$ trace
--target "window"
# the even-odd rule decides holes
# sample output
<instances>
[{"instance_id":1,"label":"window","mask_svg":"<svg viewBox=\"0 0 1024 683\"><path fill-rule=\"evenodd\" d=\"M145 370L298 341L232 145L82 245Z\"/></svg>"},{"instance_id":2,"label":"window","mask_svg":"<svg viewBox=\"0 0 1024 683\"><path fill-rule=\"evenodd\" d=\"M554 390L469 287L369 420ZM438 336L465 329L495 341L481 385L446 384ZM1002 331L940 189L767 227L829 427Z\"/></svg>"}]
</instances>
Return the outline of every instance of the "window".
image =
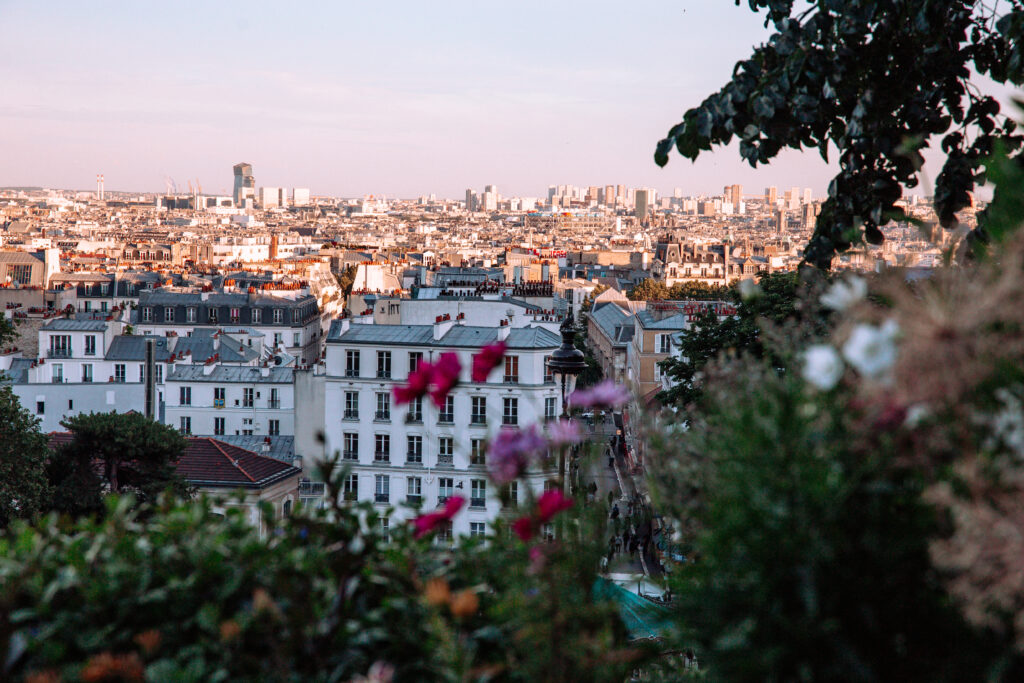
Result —
<instances>
[{"instance_id":1,"label":"window","mask_svg":"<svg viewBox=\"0 0 1024 683\"><path fill-rule=\"evenodd\" d=\"M360 352L357 350L346 350L346 366L345 377L358 377L360 368Z\"/></svg>"},{"instance_id":2,"label":"window","mask_svg":"<svg viewBox=\"0 0 1024 683\"><path fill-rule=\"evenodd\" d=\"M236 307L231 307L229 313L229 318L231 323L236 323L240 322L240 309Z\"/></svg>"},{"instance_id":3,"label":"window","mask_svg":"<svg viewBox=\"0 0 1024 683\"><path fill-rule=\"evenodd\" d=\"M471 439L470 465L486 465L486 452L483 439Z\"/></svg>"},{"instance_id":4,"label":"window","mask_svg":"<svg viewBox=\"0 0 1024 683\"><path fill-rule=\"evenodd\" d=\"M658 353L670 353L670 346L671 338L669 334L660 334L659 337L659 342Z\"/></svg>"},{"instance_id":5,"label":"window","mask_svg":"<svg viewBox=\"0 0 1024 683\"><path fill-rule=\"evenodd\" d=\"M518 482L512 481L504 487L502 498L503 502L503 507L507 507L514 508L518 506Z\"/></svg>"},{"instance_id":6,"label":"window","mask_svg":"<svg viewBox=\"0 0 1024 683\"><path fill-rule=\"evenodd\" d=\"M118 383L124 383L126 380L126 368L125 364L119 364L114 364L114 381Z\"/></svg>"},{"instance_id":7,"label":"window","mask_svg":"<svg viewBox=\"0 0 1024 683\"><path fill-rule=\"evenodd\" d=\"M409 372L410 374L416 371L422 361L423 353L421 352L409 352Z\"/></svg>"},{"instance_id":8,"label":"window","mask_svg":"<svg viewBox=\"0 0 1024 683\"><path fill-rule=\"evenodd\" d=\"M391 379L391 351L377 351L377 378L382 379Z\"/></svg>"},{"instance_id":9,"label":"window","mask_svg":"<svg viewBox=\"0 0 1024 683\"><path fill-rule=\"evenodd\" d=\"M471 400L472 404L470 423L478 425L486 425L486 397L482 396L473 396Z\"/></svg>"},{"instance_id":10,"label":"window","mask_svg":"<svg viewBox=\"0 0 1024 683\"><path fill-rule=\"evenodd\" d=\"M93 364L82 364L82 382L89 383L93 381Z\"/></svg>"},{"instance_id":11,"label":"window","mask_svg":"<svg viewBox=\"0 0 1024 683\"><path fill-rule=\"evenodd\" d=\"M273 387L270 391L270 397L268 401L268 408L276 409L281 407L280 397L279 393L279 389Z\"/></svg>"},{"instance_id":12,"label":"window","mask_svg":"<svg viewBox=\"0 0 1024 683\"><path fill-rule=\"evenodd\" d=\"M473 479L471 482L471 486L470 507L485 507L486 503L486 480L480 479Z\"/></svg>"},{"instance_id":13,"label":"window","mask_svg":"<svg viewBox=\"0 0 1024 683\"><path fill-rule=\"evenodd\" d=\"M224 435L225 431L225 418L221 417L214 417L214 435Z\"/></svg>"},{"instance_id":14,"label":"window","mask_svg":"<svg viewBox=\"0 0 1024 683\"><path fill-rule=\"evenodd\" d=\"M101 302L100 303L100 308L101 312L108 312L108 303L107 301L103 301Z\"/></svg>"},{"instance_id":15,"label":"window","mask_svg":"<svg viewBox=\"0 0 1024 683\"><path fill-rule=\"evenodd\" d=\"M280 434L280 421L276 419L270 419L268 422L268 435L272 436L276 436Z\"/></svg>"},{"instance_id":16,"label":"window","mask_svg":"<svg viewBox=\"0 0 1024 683\"><path fill-rule=\"evenodd\" d=\"M342 488L343 494L343 500L348 501L353 501L357 500L358 494L358 477L356 474L352 474L344 479Z\"/></svg>"},{"instance_id":17,"label":"window","mask_svg":"<svg viewBox=\"0 0 1024 683\"><path fill-rule=\"evenodd\" d=\"M291 500L285 500L282 506L282 517L286 517L290 516L292 504Z\"/></svg>"},{"instance_id":18,"label":"window","mask_svg":"<svg viewBox=\"0 0 1024 683\"><path fill-rule=\"evenodd\" d=\"M273 324L283 324L283 309L273 309Z\"/></svg>"},{"instance_id":19,"label":"window","mask_svg":"<svg viewBox=\"0 0 1024 683\"><path fill-rule=\"evenodd\" d=\"M352 391L345 391L345 402L344 419L358 419L359 414L358 407L358 392Z\"/></svg>"},{"instance_id":20,"label":"window","mask_svg":"<svg viewBox=\"0 0 1024 683\"><path fill-rule=\"evenodd\" d=\"M454 440L453 437L439 437L438 460L438 465L453 465Z\"/></svg>"},{"instance_id":21,"label":"window","mask_svg":"<svg viewBox=\"0 0 1024 683\"><path fill-rule=\"evenodd\" d=\"M226 388L222 387L214 387L214 406L222 408L225 406L226 396Z\"/></svg>"},{"instance_id":22,"label":"window","mask_svg":"<svg viewBox=\"0 0 1024 683\"><path fill-rule=\"evenodd\" d=\"M173 307L164 307L164 322L174 322L175 318L175 311Z\"/></svg>"},{"instance_id":23,"label":"window","mask_svg":"<svg viewBox=\"0 0 1024 683\"><path fill-rule=\"evenodd\" d=\"M390 485L390 479L389 475L375 475L375 502L380 503L388 503L390 499L389 491Z\"/></svg>"},{"instance_id":24,"label":"window","mask_svg":"<svg viewBox=\"0 0 1024 683\"><path fill-rule=\"evenodd\" d=\"M343 436L343 459L348 460L358 460L359 442L359 435L355 432L345 432Z\"/></svg>"},{"instance_id":25,"label":"window","mask_svg":"<svg viewBox=\"0 0 1024 683\"><path fill-rule=\"evenodd\" d=\"M12 281L24 286L30 285L31 281L32 265L29 264L8 265L8 274Z\"/></svg>"},{"instance_id":26,"label":"window","mask_svg":"<svg viewBox=\"0 0 1024 683\"><path fill-rule=\"evenodd\" d=\"M557 397L545 397L545 418L550 420L557 417Z\"/></svg>"},{"instance_id":27,"label":"window","mask_svg":"<svg viewBox=\"0 0 1024 683\"><path fill-rule=\"evenodd\" d=\"M422 463L422 457L423 445L422 436L416 435L407 435L407 454L406 461L409 463Z\"/></svg>"},{"instance_id":28,"label":"window","mask_svg":"<svg viewBox=\"0 0 1024 683\"><path fill-rule=\"evenodd\" d=\"M186 310L186 322L191 323L196 323L196 307L188 307Z\"/></svg>"},{"instance_id":29,"label":"window","mask_svg":"<svg viewBox=\"0 0 1024 683\"><path fill-rule=\"evenodd\" d=\"M73 410L74 408L74 404L73 399L69 399L68 402L68 410Z\"/></svg>"},{"instance_id":30,"label":"window","mask_svg":"<svg viewBox=\"0 0 1024 683\"><path fill-rule=\"evenodd\" d=\"M152 322L152 307L142 307L142 322Z\"/></svg>"},{"instance_id":31,"label":"window","mask_svg":"<svg viewBox=\"0 0 1024 683\"><path fill-rule=\"evenodd\" d=\"M282 333L274 333L273 340L273 344L276 349L282 345Z\"/></svg>"},{"instance_id":32,"label":"window","mask_svg":"<svg viewBox=\"0 0 1024 683\"><path fill-rule=\"evenodd\" d=\"M512 355L506 355L504 359L504 383L518 383L519 379L519 369L518 356Z\"/></svg>"},{"instance_id":33,"label":"window","mask_svg":"<svg viewBox=\"0 0 1024 683\"><path fill-rule=\"evenodd\" d=\"M184 386L180 387L179 394L179 405L186 406L191 406L191 387Z\"/></svg>"},{"instance_id":34,"label":"window","mask_svg":"<svg viewBox=\"0 0 1024 683\"><path fill-rule=\"evenodd\" d=\"M470 522L470 538L483 538L486 534L486 527L485 523L481 522Z\"/></svg>"},{"instance_id":35,"label":"window","mask_svg":"<svg viewBox=\"0 0 1024 683\"><path fill-rule=\"evenodd\" d=\"M180 416L180 432L187 435L191 434L191 417L187 416Z\"/></svg>"},{"instance_id":36,"label":"window","mask_svg":"<svg viewBox=\"0 0 1024 683\"><path fill-rule=\"evenodd\" d=\"M549 364L551 356L544 356L544 383L553 383L554 379Z\"/></svg>"},{"instance_id":37,"label":"window","mask_svg":"<svg viewBox=\"0 0 1024 683\"><path fill-rule=\"evenodd\" d=\"M157 384L163 384L163 366L158 364L155 367L155 378Z\"/></svg>"},{"instance_id":38,"label":"window","mask_svg":"<svg viewBox=\"0 0 1024 683\"><path fill-rule=\"evenodd\" d=\"M375 443L374 462L390 462L390 435L386 434L375 434Z\"/></svg>"},{"instance_id":39,"label":"window","mask_svg":"<svg viewBox=\"0 0 1024 683\"><path fill-rule=\"evenodd\" d=\"M389 522L389 518L385 517L381 517L379 520L381 532L383 539L384 543L390 543L389 527L390 528Z\"/></svg>"},{"instance_id":40,"label":"window","mask_svg":"<svg viewBox=\"0 0 1024 683\"><path fill-rule=\"evenodd\" d=\"M247 407L251 408L254 404L254 388L243 388L243 407Z\"/></svg>"},{"instance_id":41,"label":"window","mask_svg":"<svg viewBox=\"0 0 1024 683\"><path fill-rule=\"evenodd\" d=\"M416 476L411 476L407 478L407 503L416 505L422 501L422 481L420 477Z\"/></svg>"},{"instance_id":42,"label":"window","mask_svg":"<svg viewBox=\"0 0 1024 683\"><path fill-rule=\"evenodd\" d=\"M88 300L85 300L83 308L85 312L90 312L92 309L92 302Z\"/></svg>"},{"instance_id":43,"label":"window","mask_svg":"<svg viewBox=\"0 0 1024 683\"><path fill-rule=\"evenodd\" d=\"M444 521L437 529L435 535L435 542L439 544L451 544L453 537L453 525L451 521Z\"/></svg>"},{"instance_id":44,"label":"window","mask_svg":"<svg viewBox=\"0 0 1024 683\"><path fill-rule=\"evenodd\" d=\"M454 423L454 396L450 395L446 397L444 406L441 410L438 416L438 423Z\"/></svg>"},{"instance_id":45,"label":"window","mask_svg":"<svg viewBox=\"0 0 1024 683\"><path fill-rule=\"evenodd\" d=\"M406 422L409 423L422 423L423 418L422 415L422 406L423 402L422 397L417 397L410 402Z\"/></svg>"},{"instance_id":46,"label":"window","mask_svg":"<svg viewBox=\"0 0 1024 683\"><path fill-rule=\"evenodd\" d=\"M292 309L292 324L296 324L300 322L300 315L301 313L299 309Z\"/></svg>"},{"instance_id":47,"label":"window","mask_svg":"<svg viewBox=\"0 0 1024 683\"><path fill-rule=\"evenodd\" d=\"M45 414L45 401L37 401L36 408L36 414L41 415Z\"/></svg>"},{"instance_id":48,"label":"window","mask_svg":"<svg viewBox=\"0 0 1024 683\"><path fill-rule=\"evenodd\" d=\"M502 425L514 425L518 424L518 398L512 397L505 397L503 400L503 412Z\"/></svg>"},{"instance_id":49,"label":"window","mask_svg":"<svg viewBox=\"0 0 1024 683\"><path fill-rule=\"evenodd\" d=\"M258 324L261 323L261 309L257 308L251 308L250 311L251 322L254 324Z\"/></svg>"},{"instance_id":50,"label":"window","mask_svg":"<svg viewBox=\"0 0 1024 683\"><path fill-rule=\"evenodd\" d=\"M85 355L96 355L96 337L93 335L88 335L84 337L85 341Z\"/></svg>"},{"instance_id":51,"label":"window","mask_svg":"<svg viewBox=\"0 0 1024 683\"><path fill-rule=\"evenodd\" d=\"M378 392L376 395L376 405L375 420L390 420L390 394L386 392Z\"/></svg>"},{"instance_id":52,"label":"window","mask_svg":"<svg viewBox=\"0 0 1024 683\"><path fill-rule=\"evenodd\" d=\"M52 365L52 383L64 383L63 364L58 363Z\"/></svg>"},{"instance_id":53,"label":"window","mask_svg":"<svg viewBox=\"0 0 1024 683\"><path fill-rule=\"evenodd\" d=\"M69 358L71 355L71 335L52 335L50 338L50 345L49 356L59 358Z\"/></svg>"},{"instance_id":54,"label":"window","mask_svg":"<svg viewBox=\"0 0 1024 683\"><path fill-rule=\"evenodd\" d=\"M295 332L292 336L292 347L301 347L301 333Z\"/></svg>"},{"instance_id":55,"label":"window","mask_svg":"<svg viewBox=\"0 0 1024 683\"><path fill-rule=\"evenodd\" d=\"M447 477L438 477L438 503L442 504L447 501L448 498L453 495L454 489L454 482L453 478Z\"/></svg>"},{"instance_id":56,"label":"window","mask_svg":"<svg viewBox=\"0 0 1024 683\"><path fill-rule=\"evenodd\" d=\"M208 310L208 321L212 323L218 323L218 309L214 307L210 307Z\"/></svg>"}]
</instances>

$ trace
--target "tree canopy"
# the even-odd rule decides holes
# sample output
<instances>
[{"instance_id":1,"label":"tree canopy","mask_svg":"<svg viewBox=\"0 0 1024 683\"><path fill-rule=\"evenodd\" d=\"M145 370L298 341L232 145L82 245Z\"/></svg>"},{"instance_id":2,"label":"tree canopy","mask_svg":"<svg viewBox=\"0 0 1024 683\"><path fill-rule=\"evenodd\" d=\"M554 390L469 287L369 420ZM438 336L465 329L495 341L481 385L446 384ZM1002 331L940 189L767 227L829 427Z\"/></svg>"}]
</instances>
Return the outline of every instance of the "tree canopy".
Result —
<instances>
[{"instance_id":1,"label":"tree canopy","mask_svg":"<svg viewBox=\"0 0 1024 683\"><path fill-rule=\"evenodd\" d=\"M694 161L700 153L738 138L740 155L754 167L770 162L783 148L816 149L827 161L831 142L838 150L839 170L831 182L805 257L809 263L828 269L834 255L864 241L878 245L884 239L879 227L906 214L894 203L902 197L902 187L915 188L923 159L921 152L938 135L945 160L934 187L935 209L944 228L956 227L956 212L970 205L970 192L987 178L984 163L998 141L1011 154L1019 148L1023 139L995 99L980 92L970 78L976 72L1001 83L1024 84L1024 54L1019 40L1024 32L1024 4L1019 0L991 5L977 0L930 2L918 0L824 0L805 6L789 0L747 0L752 11L767 10L765 25L773 24L774 34L747 59L736 63L731 81L684 116L656 146L655 162L664 167L672 148ZM984 240L984 225L976 236Z\"/></svg>"},{"instance_id":2,"label":"tree canopy","mask_svg":"<svg viewBox=\"0 0 1024 683\"><path fill-rule=\"evenodd\" d=\"M0 391L0 529L5 528L13 518L29 518L45 508L49 494L45 471L46 460L49 454L46 436L39 431L39 420L22 407L9 386L1 386Z\"/></svg>"}]
</instances>

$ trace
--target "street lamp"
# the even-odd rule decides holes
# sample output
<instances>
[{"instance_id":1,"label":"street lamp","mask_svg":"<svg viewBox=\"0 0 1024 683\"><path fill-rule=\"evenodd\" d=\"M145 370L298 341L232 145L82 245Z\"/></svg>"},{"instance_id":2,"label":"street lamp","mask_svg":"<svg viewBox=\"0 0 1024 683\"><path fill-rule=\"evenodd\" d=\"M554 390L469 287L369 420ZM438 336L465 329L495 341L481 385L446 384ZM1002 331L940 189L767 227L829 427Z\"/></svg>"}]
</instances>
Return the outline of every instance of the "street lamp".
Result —
<instances>
[{"instance_id":1,"label":"street lamp","mask_svg":"<svg viewBox=\"0 0 1024 683\"><path fill-rule=\"evenodd\" d=\"M567 398L574 389L578 375L587 367L583 352L575 347L574 343L575 331L571 316L567 316L559 328L562 338L562 344L548 359L547 365L555 381L561 388L562 410L561 418L567 418ZM563 446L560 453L559 462L559 479L561 487L564 491L565 449Z\"/></svg>"}]
</instances>

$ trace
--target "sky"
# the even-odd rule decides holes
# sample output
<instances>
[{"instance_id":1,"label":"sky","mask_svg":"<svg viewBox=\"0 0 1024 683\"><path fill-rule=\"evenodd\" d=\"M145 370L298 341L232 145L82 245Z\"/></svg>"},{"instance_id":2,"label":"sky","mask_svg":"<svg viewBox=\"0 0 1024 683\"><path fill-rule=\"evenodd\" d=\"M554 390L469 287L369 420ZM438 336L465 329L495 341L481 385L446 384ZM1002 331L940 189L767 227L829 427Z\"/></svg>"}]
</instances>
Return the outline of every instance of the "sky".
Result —
<instances>
[{"instance_id":1,"label":"sky","mask_svg":"<svg viewBox=\"0 0 1024 683\"><path fill-rule=\"evenodd\" d=\"M720 193L725 184L740 183L753 195L769 185L810 187L820 198L833 172L815 153L784 152L768 167L752 169L740 159L734 143L691 162L676 155L664 170L653 164L654 145L686 111L728 81L734 64L769 36L762 17L728 0L532 1L235 2L140 2L0 0L0 185L93 189L96 173L104 173L107 190L162 191L169 177L182 189L190 179L209 193L230 193L233 163L251 162L257 186L309 187L314 195L414 197L427 194L455 198L493 183L504 196L544 196L551 184L651 186L666 194L678 186L687 194Z\"/></svg>"}]
</instances>

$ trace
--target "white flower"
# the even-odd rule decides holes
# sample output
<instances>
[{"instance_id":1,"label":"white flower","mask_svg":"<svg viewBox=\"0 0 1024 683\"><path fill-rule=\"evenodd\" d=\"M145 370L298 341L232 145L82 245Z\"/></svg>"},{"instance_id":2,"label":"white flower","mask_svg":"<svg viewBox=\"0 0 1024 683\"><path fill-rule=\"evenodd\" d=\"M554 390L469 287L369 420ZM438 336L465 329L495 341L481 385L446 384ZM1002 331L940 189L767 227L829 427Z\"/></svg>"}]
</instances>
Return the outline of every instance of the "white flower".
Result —
<instances>
[{"instance_id":1,"label":"white flower","mask_svg":"<svg viewBox=\"0 0 1024 683\"><path fill-rule=\"evenodd\" d=\"M903 425L910 428L915 428L921 424L931 416L931 412L927 405L923 403L919 403L910 406L907 411L906 417Z\"/></svg>"},{"instance_id":2,"label":"white flower","mask_svg":"<svg viewBox=\"0 0 1024 683\"><path fill-rule=\"evenodd\" d=\"M844 369L843 361L832 346L824 344L810 346L805 352L803 359L803 370L802 374L805 380L813 386L820 390L825 391L832 389L837 384L843 373Z\"/></svg>"},{"instance_id":3,"label":"white flower","mask_svg":"<svg viewBox=\"0 0 1024 683\"><path fill-rule=\"evenodd\" d=\"M820 298L820 302L826 307L836 311L842 311L856 303L865 297L867 293L867 284L864 278L857 276L850 276L841 281L835 282Z\"/></svg>"},{"instance_id":4,"label":"white flower","mask_svg":"<svg viewBox=\"0 0 1024 683\"><path fill-rule=\"evenodd\" d=\"M842 353L847 362L865 377L878 378L888 371L896 360L897 351L895 341L899 328L897 323L890 319L878 327L866 324L857 325L842 348Z\"/></svg>"},{"instance_id":5,"label":"white flower","mask_svg":"<svg viewBox=\"0 0 1024 683\"><path fill-rule=\"evenodd\" d=\"M740 295L743 300L748 300L756 298L762 293L760 288L752 278L746 278L739 281L738 286L738 290Z\"/></svg>"}]
</instances>

